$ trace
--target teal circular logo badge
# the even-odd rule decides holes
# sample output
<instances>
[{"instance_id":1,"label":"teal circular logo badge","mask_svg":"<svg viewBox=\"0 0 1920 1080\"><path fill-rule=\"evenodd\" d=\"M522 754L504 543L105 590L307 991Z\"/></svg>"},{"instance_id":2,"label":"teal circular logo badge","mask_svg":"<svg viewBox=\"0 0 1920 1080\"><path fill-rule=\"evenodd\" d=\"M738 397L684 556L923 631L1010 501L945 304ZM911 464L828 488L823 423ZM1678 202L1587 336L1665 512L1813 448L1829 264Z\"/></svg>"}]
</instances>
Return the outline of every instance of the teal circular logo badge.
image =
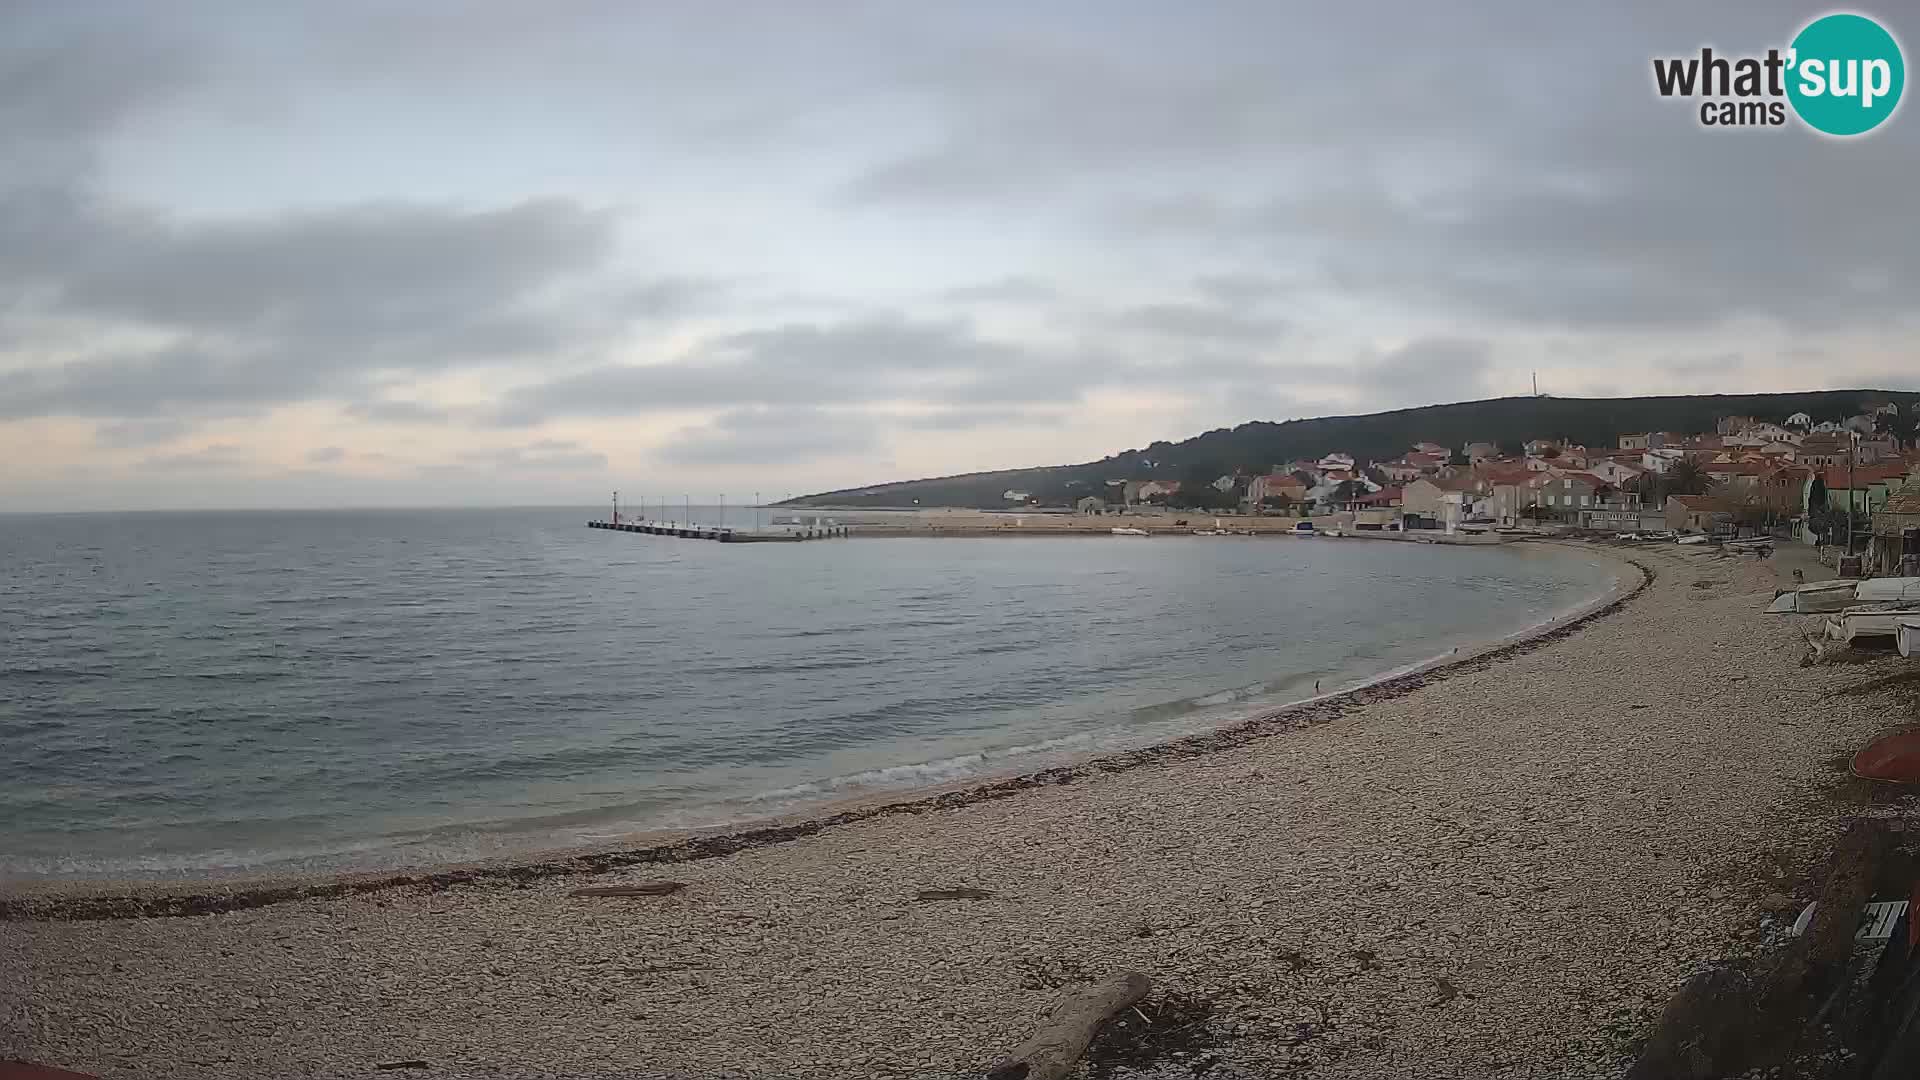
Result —
<instances>
[{"instance_id":1,"label":"teal circular logo badge","mask_svg":"<svg viewBox=\"0 0 1920 1080\"><path fill-rule=\"evenodd\" d=\"M1853 136L1869 132L1886 120L1897 108L1904 86L1904 63L1899 44L1887 30L1870 18L1852 13L1837 13L1818 18L1802 29L1791 43L1787 95L1796 114L1811 127L1830 136Z\"/></svg>"}]
</instances>

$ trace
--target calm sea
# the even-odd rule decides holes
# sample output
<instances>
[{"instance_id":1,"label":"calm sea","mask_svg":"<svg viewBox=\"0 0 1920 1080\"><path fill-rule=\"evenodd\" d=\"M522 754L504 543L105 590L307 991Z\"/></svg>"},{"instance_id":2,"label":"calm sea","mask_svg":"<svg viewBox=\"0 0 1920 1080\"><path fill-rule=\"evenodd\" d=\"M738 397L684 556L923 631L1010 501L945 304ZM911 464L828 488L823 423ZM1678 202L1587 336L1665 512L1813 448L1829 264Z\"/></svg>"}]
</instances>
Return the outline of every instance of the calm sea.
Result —
<instances>
[{"instance_id":1,"label":"calm sea","mask_svg":"<svg viewBox=\"0 0 1920 1080\"><path fill-rule=\"evenodd\" d=\"M414 864L605 839L635 830L743 820L846 796L1012 770L1195 730L1402 667L1573 608L1613 580L1598 560L1568 553L1289 539L1168 538L844 540L750 547L586 530L586 509L0 516L0 877L215 875Z\"/></svg>"}]
</instances>

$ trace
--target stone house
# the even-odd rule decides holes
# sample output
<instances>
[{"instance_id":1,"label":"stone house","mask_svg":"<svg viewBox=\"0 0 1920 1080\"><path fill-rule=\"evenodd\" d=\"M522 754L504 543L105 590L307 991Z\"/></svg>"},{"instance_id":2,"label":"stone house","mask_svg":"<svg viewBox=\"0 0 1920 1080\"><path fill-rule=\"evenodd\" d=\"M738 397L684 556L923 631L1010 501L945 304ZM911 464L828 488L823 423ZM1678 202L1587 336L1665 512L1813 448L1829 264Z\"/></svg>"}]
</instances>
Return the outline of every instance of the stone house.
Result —
<instances>
[{"instance_id":1,"label":"stone house","mask_svg":"<svg viewBox=\"0 0 1920 1080\"><path fill-rule=\"evenodd\" d=\"M1677 531L1710 532L1717 526L1731 523L1736 509L1733 505L1718 497L1705 495L1672 495L1667 498L1665 505L1666 528Z\"/></svg>"}]
</instances>

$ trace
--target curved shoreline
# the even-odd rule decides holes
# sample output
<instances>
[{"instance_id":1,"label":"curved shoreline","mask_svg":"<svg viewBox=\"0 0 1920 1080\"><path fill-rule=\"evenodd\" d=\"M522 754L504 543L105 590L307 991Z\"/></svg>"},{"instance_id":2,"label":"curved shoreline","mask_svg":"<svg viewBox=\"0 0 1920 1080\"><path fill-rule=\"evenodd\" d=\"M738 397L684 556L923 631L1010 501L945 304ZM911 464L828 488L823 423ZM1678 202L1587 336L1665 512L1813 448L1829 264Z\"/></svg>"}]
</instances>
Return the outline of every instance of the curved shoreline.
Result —
<instances>
[{"instance_id":1,"label":"curved shoreline","mask_svg":"<svg viewBox=\"0 0 1920 1080\"><path fill-rule=\"evenodd\" d=\"M1082 778L1212 755L1257 741L1322 725L1370 705L1397 698L1459 674L1485 670L1505 660L1551 645L1618 611L1652 584L1657 574L1650 565L1611 549L1547 542L1574 551L1605 555L1639 571L1639 580L1605 590L1564 621L1552 617L1468 654L1438 658L1354 687L1282 707L1233 724L1141 747L910 799L866 803L833 813L738 830L698 834L647 847L537 852L524 856L420 870L242 880L221 889L180 881L133 885L123 882L45 882L0 895L0 922L103 920L221 914L304 900L330 899L407 888L433 892L486 881L522 883L568 875L595 874L637 866L695 862L800 840L843 826L889 816L926 814L1007 798L1035 788L1071 784Z\"/></svg>"}]
</instances>

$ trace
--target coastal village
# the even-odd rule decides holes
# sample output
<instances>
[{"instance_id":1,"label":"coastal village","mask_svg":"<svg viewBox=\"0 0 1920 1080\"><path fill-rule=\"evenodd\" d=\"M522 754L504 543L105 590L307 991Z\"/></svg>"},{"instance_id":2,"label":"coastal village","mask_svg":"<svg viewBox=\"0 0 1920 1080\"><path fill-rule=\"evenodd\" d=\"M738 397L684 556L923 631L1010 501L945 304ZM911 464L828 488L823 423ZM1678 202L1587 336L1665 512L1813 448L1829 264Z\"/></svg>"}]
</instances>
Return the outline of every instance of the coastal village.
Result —
<instances>
[{"instance_id":1,"label":"coastal village","mask_svg":"<svg viewBox=\"0 0 1920 1080\"><path fill-rule=\"evenodd\" d=\"M644 1061L634 1077L1137 1080L1778 1077L1867 1080L1920 1074L1920 934L1920 736L1915 724L1920 605L1920 530L1920 464L1904 414L1866 410L1837 419L1725 417L1714 433L1626 432L1604 450L1541 437L1514 447L1416 445L1388 462L1338 452L1194 485L1123 481L1076 506L980 512L924 509L915 516L1003 517L995 535L1101 531L1114 519L1181 534L1206 511L1274 533L1321 521L1383 539L1500 543L1521 531L1528 555L1610 562L1612 587L1527 632L1166 741L911 791L848 797L823 816L605 837L593 845L421 870L207 882L59 883L0 896L0 951L36 999L1 1054L57 1062L86 1076L602 1076L606 1060ZM1275 625L1300 618L1277 596Z\"/></svg>"},{"instance_id":2,"label":"coastal village","mask_svg":"<svg viewBox=\"0 0 1920 1080\"><path fill-rule=\"evenodd\" d=\"M1613 446L1591 447L1543 436L1510 446L1477 440L1456 448L1421 441L1393 460L1366 461L1334 448L1318 457L1182 480L1109 479L1104 491L1079 496L1071 510L1082 515L1156 515L1169 511L1326 520L1352 533L1465 534L1518 530L1762 536L1861 553L1868 569L1896 572L1906 555L1902 540L1920 527L1920 408L1904 414L1896 404L1869 401L1851 415L1817 418L1801 411L1776 422L1743 415L1723 416L1713 432L1622 432ZM1027 491L1007 490L1003 498L1017 507L1042 509Z\"/></svg>"}]
</instances>

